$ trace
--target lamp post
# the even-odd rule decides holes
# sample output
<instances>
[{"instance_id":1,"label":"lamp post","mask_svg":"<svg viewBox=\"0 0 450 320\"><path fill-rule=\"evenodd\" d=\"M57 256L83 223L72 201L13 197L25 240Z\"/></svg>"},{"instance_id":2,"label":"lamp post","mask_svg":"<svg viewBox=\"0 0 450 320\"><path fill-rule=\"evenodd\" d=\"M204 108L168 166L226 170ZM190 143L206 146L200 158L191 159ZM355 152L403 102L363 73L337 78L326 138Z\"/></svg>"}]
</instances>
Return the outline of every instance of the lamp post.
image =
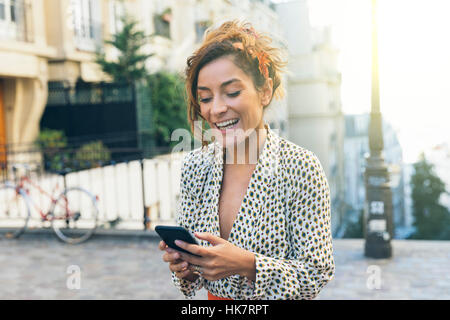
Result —
<instances>
[{"instance_id":1,"label":"lamp post","mask_svg":"<svg viewBox=\"0 0 450 320\"><path fill-rule=\"evenodd\" d=\"M378 50L377 27L377 11L376 0L372 0L372 89L371 110L369 130L369 143L370 153L366 160L365 180L366 198L364 217L365 251L365 256L372 258L390 258L392 254L391 241L393 235L392 212L392 194L390 186L389 172L384 161L383 152L384 145L383 141L382 124L382 117L380 111L379 84L378 71Z\"/></svg>"}]
</instances>

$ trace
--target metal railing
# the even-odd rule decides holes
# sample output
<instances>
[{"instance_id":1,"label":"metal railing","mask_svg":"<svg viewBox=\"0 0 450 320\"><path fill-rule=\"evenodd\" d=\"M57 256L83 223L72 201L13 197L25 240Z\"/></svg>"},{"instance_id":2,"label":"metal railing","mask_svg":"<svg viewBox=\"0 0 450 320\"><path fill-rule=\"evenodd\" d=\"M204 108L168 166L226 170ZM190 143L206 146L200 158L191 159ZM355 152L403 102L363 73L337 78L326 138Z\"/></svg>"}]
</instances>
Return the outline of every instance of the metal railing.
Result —
<instances>
[{"instance_id":1,"label":"metal railing","mask_svg":"<svg viewBox=\"0 0 450 320\"><path fill-rule=\"evenodd\" d=\"M135 103L134 87L128 84L112 83L79 83L74 87L67 82L61 81L56 82L48 82L48 95L47 106L65 105L99 104L120 103Z\"/></svg>"}]
</instances>

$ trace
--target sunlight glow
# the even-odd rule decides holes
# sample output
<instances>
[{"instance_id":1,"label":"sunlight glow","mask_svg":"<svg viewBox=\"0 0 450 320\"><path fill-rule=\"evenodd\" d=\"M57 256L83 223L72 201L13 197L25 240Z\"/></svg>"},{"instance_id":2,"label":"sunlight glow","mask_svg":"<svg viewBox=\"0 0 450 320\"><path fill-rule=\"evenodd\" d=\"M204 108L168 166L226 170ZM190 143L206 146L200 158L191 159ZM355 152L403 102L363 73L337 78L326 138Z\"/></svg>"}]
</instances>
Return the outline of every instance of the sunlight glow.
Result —
<instances>
[{"instance_id":1,"label":"sunlight glow","mask_svg":"<svg viewBox=\"0 0 450 320\"><path fill-rule=\"evenodd\" d=\"M381 111L384 118L390 122L397 131L404 153L404 160L408 162L415 161L419 152L442 142L450 142L450 131L448 122L450 118L450 82L448 78L450 71L450 38L447 33L450 28L450 20L447 16L450 11L450 1L434 0L378 0L378 17L380 96ZM340 50L340 69L342 73L342 104L345 113L361 113L370 111L371 75L371 0L308 0L312 26L333 25L336 45Z\"/></svg>"}]
</instances>

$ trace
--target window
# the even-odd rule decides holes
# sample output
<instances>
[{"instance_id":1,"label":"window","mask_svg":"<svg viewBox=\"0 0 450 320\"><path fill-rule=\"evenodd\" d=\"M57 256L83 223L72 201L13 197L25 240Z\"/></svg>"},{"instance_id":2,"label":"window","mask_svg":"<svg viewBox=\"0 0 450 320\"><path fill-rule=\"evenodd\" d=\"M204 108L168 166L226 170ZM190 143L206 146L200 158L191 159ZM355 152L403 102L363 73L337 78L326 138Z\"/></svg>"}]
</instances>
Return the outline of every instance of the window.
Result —
<instances>
[{"instance_id":1,"label":"window","mask_svg":"<svg viewBox=\"0 0 450 320\"><path fill-rule=\"evenodd\" d=\"M5 0L0 0L0 20L6 20L5 7Z\"/></svg>"},{"instance_id":2,"label":"window","mask_svg":"<svg viewBox=\"0 0 450 320\"><path fill-rule=\"evenodd\" d=\"M21 41L31 41L31 35L30 31L27 27L32 26L30 19L31 15L27 14L31 8L31 3L28 3L23 0L0 0L0 37L10 39Z\"/></svg>"},{"instance_id":3,"label":"window","mask_svg":"<svg viewBox=\"0 0 450 320\"><path fill-rule=\"evenodd\" d=\"M208 27L210 27L212 23L211 22L207 20L208 21L198 21L195 23L196 35L196 41L197 43L202 41L203 39L204 34Z\"/></svg>"},{"instance_id":4,"label":"window","mask_svg":"<svg viewBox=\"0 0 450 320\"><path fill-rule=\"evenodd\" d=\"M122 19L125 15L125 7L123 1L119 0L110 0L109 5L109 10L110 16L109 14L110 26L110 32L111 34L115 34L119 32L123 29L123 24Z\"/></svg>"},{"instance_id":5,"label":"window","mask_svg":"<svg viewBox=\"0 0 450 320\"><path fill-rule=\"evenodd\" d=\"M17 0L0 0L0 20L4 20L10 22L16 22L17 18L17 10L19 9L20 5Z\"/></svg>"},{"instance_id":6,"label":"window","mask_svg":"<svg viewBox=\"0 0 450 320\"><path fill-rule=\"evenodd\" d=\"M172 17L172 15L171 8L167 8L160 14L155 14L154 16L154 20L155 34L160 36L165 37L170 39L170 24Z\"/></svg>"},{"instance_id":7,"label":"window","mask_svg":"<svg viewBox=\"0 0 450 320\"><path fill-rule=\"evenodd\" d=\"M71 5L73 17L73 23L75 39L75 42L78 49L88 51L95 51L97 46L101 45L101 23L99 22L101 18L100 4L98 0L71 0Z\"/></svg>"},{"instance_id":8,"label":"window","mask_svg":"<svg viewBox=\"0 0 450 320\"><path fill-rule=\"evenodd\" d=\"M72 0L74 24L75 33L77 37L86 38L93 38L92 21L92 0Z\"/></svg>"},{"instance_id":9,"label":"window","mask_svg":"<svg viewBox=\"0 0 450 320\"><path fill-rule=\"evenodd\" d=\"M16 1L14 0L10 0L10 18L12 22L15 22L16 20Z\"/></svg>"}]
</instances>

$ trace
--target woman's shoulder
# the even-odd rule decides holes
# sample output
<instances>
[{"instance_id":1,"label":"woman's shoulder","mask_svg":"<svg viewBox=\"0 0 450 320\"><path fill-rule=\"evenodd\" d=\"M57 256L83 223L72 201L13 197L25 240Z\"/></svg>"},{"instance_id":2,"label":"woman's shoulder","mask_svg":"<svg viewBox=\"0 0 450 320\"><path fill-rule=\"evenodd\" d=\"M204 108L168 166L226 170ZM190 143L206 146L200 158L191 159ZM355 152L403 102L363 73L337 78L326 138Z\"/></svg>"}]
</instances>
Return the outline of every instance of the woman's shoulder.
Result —
<instances>
[{"instance_id":1,"label":"woman's shoulder","mask_svg":"<svg viewBox=\"0 0 450 320\"><path fill-rule=\"evenodd\" d=\"M211 164L214 156L214 147L212 143L204 147L200 147L193 150L187 152L183 159L183 166L184 170L192 170L196 168L199 169L203 168L207 165Z\"/></svg>"},{"instance_id":2,"label":"woman's shoulder","mask_svg":"<svg viewBox=\"0 0 450 320\"><path fill-rule=\"evenodd\" d=\"M301 191L305 185L313 185L318 187L327 186L328 184L324 170L319 159L316 154L312 151L298 145L284 138L280 138L280 158L282 158L284 170L287 175L287 179L288 183L293 189Z\"/></svg>"},{"instance_id":3,"label":"woman's shoulder","mask_svg":"<svg viewBox=\"0 0 450 320\"><path fill-rule=\"evenodd\" d=\"M186 184L188 180L190 185L192 187L195 185L197 189L203 184L206 179L209 172L214 162L214 148L213 144L209 144L209 145L192 150L187 152L183 158L181 167L182 175L182 179Z\"/></svg>"},{"instance_id":4,"label":"woman's shoulder","mask_svg":"<svg viewBox=\"0 0 450 320\"><path fill-rule=\"evenodd\" d=\"M288 167L292 168L299 167L299 168L306 167L312 165L316 167L321 167L320 161L314 152L298 145L291 141L283 137L279 137L280 153L280 158L284 160L285 164Z\"/></svg>"},{"instance_id":5,"label":"woman's shoulder","mask_svg":"<svg viewBox=\"0 0 450 320\"><path fill-rule=\"evenodd\" d=\"M283 137L280 137L278 142L280 146L279 157L282 164L282 167L287 174L291 183L297 184L300 181L311 179L311 177L316 177L320 180L326 179L324 170L318 157L314 152L299 145Z\"/></svg>"},{"instance_id":6,"label":"woman's shoulder","mask_svg":"<svg viewBox=\"0 0 450 320\"><path fill-rule=\"evenodd\" d=\"M213 158L213 153L210 145L205 147L194 149L194 150L186 152L184 156L182 161L181 172L181 185L184 190L189 193L193 196L199 196L204 187L204 184L207 178L208 171L211 167L211 162Z\"/></svg>"}]
</instances>

